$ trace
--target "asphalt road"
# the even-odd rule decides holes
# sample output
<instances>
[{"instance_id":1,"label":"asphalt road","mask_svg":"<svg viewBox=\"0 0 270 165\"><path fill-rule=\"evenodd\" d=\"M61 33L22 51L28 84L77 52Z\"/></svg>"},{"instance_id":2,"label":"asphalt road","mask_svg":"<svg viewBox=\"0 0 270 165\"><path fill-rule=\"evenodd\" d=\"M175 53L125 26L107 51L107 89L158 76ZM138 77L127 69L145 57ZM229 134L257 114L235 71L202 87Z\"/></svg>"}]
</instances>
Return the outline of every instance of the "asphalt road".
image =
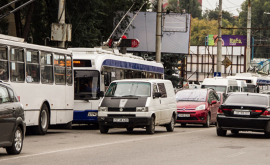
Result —
<instances>
[{"instance_id":1,"label":"asphalt road","mask_svg":"<svg viewBox=\"0 0 270 165\"><path fill-rule=\"evenodd\" d=\"M0 148L0 165L93 165L91 164L99 165L140 164L155 165L160 164L195 165L240 164L248 165L268 164L270 160L270 139L266 139L263 133L245 132L240 132L237 136L228 132L226 137L217 137L215 126L209 128L205 128L201 126L191 125L187 125L187 127L182 127L178 124L173 132L166 132L165 127L156 127L156 131L154 135L150 135L146 134L144 129L134 129L133 133L128 132L124 129L110 129L108 134L100 134L98 129L91 126L80 126L74 125L72 130L64 129L49 129L48 133L44 136L31 135L27 135L24 141L24 145L21 154L17 155L7 155L4 149Z\"/></svg>"}]
</instances>

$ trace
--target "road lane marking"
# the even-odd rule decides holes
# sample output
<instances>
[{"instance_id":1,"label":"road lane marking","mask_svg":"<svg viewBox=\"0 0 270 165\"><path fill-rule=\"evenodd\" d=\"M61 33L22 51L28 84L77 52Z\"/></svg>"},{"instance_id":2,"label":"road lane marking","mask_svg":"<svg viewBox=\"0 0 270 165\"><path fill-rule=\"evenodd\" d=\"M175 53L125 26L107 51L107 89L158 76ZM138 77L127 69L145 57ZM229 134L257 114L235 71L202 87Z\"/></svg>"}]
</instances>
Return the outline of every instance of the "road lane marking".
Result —
<instances>
[{"instance_id":1,"label":"road lane marking","mask_svg":"<svg viewBox=\"0 0 270 165\"><path fill-rule=\"evenodd\" d=\"M15 157L10 158L6 159L0 159L0 162L12 160L16 159L25 158L36 156L38 156L43 155L56 153L69 151L76 150L91 148L107 146L108 145L112 145L116 144L132 142L137 141L146 140L150 139L166 137L171 136L183 134L187 134L200 132L204 131L211 130L216 127L212 127L214 128L209 128L201 129L197 131L184 132L176 133L170 133L165 135L155 136L151 136L151 135L147 137L135 139L122 141L119 141L108 143L99 144L86 146L83 147L71 148L61 150L57 150L53 151L40 153L28 155Z\"/></svg>"}]
</instances>

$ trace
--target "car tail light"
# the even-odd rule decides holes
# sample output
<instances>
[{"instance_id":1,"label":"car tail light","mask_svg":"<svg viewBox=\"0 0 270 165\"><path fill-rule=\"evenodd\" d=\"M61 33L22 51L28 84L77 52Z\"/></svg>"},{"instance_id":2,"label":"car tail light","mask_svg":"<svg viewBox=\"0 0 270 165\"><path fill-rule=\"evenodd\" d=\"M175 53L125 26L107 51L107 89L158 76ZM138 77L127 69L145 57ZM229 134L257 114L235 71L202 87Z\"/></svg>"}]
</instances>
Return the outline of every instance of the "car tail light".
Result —
<instances>
[{"instance_id":1,"label":"car tail light","mask_svg":"<svg viewBox=\"0 0 270 165\"><path fill-rule=\"evenodd\" d=\"M219 107L217 114L223 114L223 112Z\"/></svg>"},{"instance_id":2,"label":"car tail light","mask_svg":"<svg viewBox=\"0 0 270 165\"><path fill-rule=\"evenodd\" d=\"M261 116L265 116L270 117L270 112L267 110L265 110L261 115Z\"/></svg>"},{"instance_id":3,"label":"car tail light","mask_svg":"<svg viewBox=\"0 0 270 165\"><path fill-rule=\"evenodd\" d=\"M219 108L217 113L219 114L223 114L223 111L232 111L232 109L221 109Z\"/></svg>"},{"instance_id":4,"label":"car tail light","mask_svg":"<svg viewBox=\"0 0 270 165\"><path fill-rule=\"evenodd\" d=\"M262 113L261 112L263 111L261 110L252 110L252 112Z\"/></svg>"}]
</instances>

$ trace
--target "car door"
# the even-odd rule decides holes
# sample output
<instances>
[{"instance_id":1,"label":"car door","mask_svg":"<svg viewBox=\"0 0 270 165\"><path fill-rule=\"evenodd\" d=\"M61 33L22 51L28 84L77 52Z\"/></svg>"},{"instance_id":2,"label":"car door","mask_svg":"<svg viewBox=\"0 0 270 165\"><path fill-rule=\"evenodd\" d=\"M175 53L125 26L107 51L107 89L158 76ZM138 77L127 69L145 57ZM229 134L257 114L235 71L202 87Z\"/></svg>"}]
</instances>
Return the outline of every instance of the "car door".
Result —
<instances>
[{"instance_id":1,"label":"car door","mask_svg":"<svg viewBox=\"0 0 270 165\"><path fill-rule=\"evenodd\" d=\"M8 92L7 88L3 86L0 86L0 131L1 129L0 138L0 144L3 144L8 143L12 141L12 137L15 124L16 120L15 112L15 108L13 104L13 99L10 99L10 95Z\"/></svg>"},{"instance_id":2,"label":"car door","mask_svg":"<svg viewBox=\"0 0 270 165\"><path fill-rule=\"evenodd\" d=\"M218 94L217 96L216 92L212 91L210 91L211 95L209 95L213 98L211 98L212 100L210 103L214 100L218 101L217 102L216 104L212 104L211 107L211 122L216 122L216 118L218 109L220 104L220 100Z\"/></svg>"},{"instance_id":3,"label":"car door","mask_svg":"<svg viewBox=\"0 0 270 165\"><path fill-rule=\"evenodd\" d=\"M160 92L158 91L158 87L156 83L153 84L152 94L153 98L152 101L152 103L153 104L149 105L153 107L153 110L156 116L156 123L159 123L160 122L161 110L160 106L161 104L161 98L159 97L154 97L154 93L156 92Z\"/></svg>"}]
</instances>

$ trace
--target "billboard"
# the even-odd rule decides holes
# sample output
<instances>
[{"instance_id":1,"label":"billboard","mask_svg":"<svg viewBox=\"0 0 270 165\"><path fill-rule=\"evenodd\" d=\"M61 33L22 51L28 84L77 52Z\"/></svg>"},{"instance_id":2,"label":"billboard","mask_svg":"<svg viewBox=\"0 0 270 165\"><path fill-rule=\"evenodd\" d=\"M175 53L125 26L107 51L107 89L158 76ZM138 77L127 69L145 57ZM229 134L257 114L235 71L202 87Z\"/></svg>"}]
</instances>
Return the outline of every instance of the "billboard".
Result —
<instances>
[{"instance_id":1,"label":"billboard","mask_svg":"<svg viewBox=\"0 0 270 165\"><path fill-rule=\"evenodd\" d=\"M161 51L163 53L171 53L188 54L189 50L190 26L190 14L171 13L169 14L162 14L162 28ZM128 52L129 51L156 52L156 12L139 12L133 21L131 26L129 28L126 33L127 39L137 39L140 41L140 45L136 48L127 48ZM129 21L131 21L136 13L129 13ZM115 37L120 37L121 34L119 34ZM115 22L115 25L119 23Z\"/></svg>"},{"instance_id":2,"label":"billboard","mask_svg":"<svg viewBox=\"0 0 270 165\"><path fill-rule=\"evenodd\" d=\"M246 46L247 44L247 36L243 35L222 35L222 46ZM218 36L218 35L209 34L208 37L208 46L217 46Z\"/></svg>"}]
</instances>

